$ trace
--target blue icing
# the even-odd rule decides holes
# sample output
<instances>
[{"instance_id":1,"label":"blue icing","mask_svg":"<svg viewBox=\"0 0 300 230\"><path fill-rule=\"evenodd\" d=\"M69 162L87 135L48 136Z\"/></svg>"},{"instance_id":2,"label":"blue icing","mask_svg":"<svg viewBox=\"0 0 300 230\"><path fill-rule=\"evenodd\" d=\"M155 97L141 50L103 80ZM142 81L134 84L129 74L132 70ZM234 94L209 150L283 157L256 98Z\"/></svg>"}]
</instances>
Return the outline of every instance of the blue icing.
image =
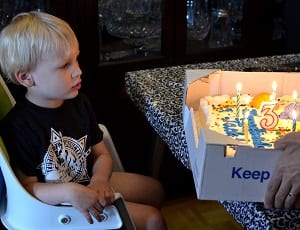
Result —
<instances>
[{"instance_id":1,"label":"blue icing","mask_svg":"<svg viewBox=\"0 0 300 230\"><path fill-rule=\"evenodd\" d=\"M267 132L266 130L261 128L255 123L254 116L257 116L257 110L253 109L249 109L248 125L249 124L248 130L255 148L262 148L271 147L272 145L271 143L267 143L262 140L261 135ZM243 126L244 128L244 118L233 118L229 116L232 116L228 114L228 116L224 117L225 122L223 125L224 132L225 132L227 136L230 136L236 139L236 140L243 141L245 140L244 135ZM223 112L233 112L233 108L226 108L228 109L223 109ZM247 110L245 109L242 111L244 112Z\"/></svg>"},{"instance_id":2,"label":"blue icing","mask_svg":"<svg viewBox=\"0 0 300 230\"><path fill-rule=\"evenodd\" d=\"M253 110L250 110L250 115L257 116L257 111L255 109L251 109Z\"/></svg>"},{"instance_id":3,"label":"blue icing","mask_svg":"<svg viewBox=\"0 0 300 230\"><path fill-rule=\"evenodd\" d=\"M235 123L231 122L226 122L228 123L224 123L223 126L224 127L236 127L237 125Z\"/></svg>"}]
</instances>

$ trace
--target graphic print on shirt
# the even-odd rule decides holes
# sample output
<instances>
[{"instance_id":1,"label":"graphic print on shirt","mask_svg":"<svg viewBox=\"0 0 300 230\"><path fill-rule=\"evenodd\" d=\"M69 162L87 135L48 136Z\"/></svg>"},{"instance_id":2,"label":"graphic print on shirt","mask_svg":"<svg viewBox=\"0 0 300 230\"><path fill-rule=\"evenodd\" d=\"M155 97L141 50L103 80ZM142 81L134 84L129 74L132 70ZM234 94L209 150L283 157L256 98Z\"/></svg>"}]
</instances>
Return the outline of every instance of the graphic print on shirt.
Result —
<instances>
[{"instance_id":1,"label":"graphic print on shirt","mask_svg":"<svg viewBox=\"0 0 300 230\"><path fill-rule=\"evenodd\" d=\"M85 151L87 135L77 140L70 137L65 136L51 128L51 137L50 144L42 162L41 166L42 172L45 177L45 181L52 182L85 182L90 180L87 170L87 164L86 160L91 151L91 147L86 151Z\"/></svg>"}]
</instances>

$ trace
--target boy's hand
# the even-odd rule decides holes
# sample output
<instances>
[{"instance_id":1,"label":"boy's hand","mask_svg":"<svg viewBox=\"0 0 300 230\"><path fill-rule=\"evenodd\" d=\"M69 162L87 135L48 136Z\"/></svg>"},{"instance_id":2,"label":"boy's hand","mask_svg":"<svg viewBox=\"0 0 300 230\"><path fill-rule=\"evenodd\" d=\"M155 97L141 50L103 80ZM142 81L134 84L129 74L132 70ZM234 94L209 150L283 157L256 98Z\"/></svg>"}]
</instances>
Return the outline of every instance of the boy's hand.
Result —
<instances>
[{"instance_id":1,"label":"boy's hand","mask_svg":"<svg viewBox=\"0 0 300 230\"><path fill-rule=\"evenodd\" d=\"M114 192L112 188L109 183L105 181L95 180L91 180L90 185L89 183L88 187L95 191L98 195L98 202L104 207L113 203L114 201Z\"/></svg>"},{"instance_id":2,"label":"boy's hand","mask_svg":"<svg viewBox=\"0 0 300 230\"><path fill-rule=\"evenodd\" d=\"M69 190L69 201L73 206L74 207L82 213L90 224L94 223L93 222L92 216L94 216L96 220L101 221L100 215L98 215L102 213L104 207L99 201L99 196L96 191L86 186L74 183L70 183Z\"/></svg>"}]
</instances>

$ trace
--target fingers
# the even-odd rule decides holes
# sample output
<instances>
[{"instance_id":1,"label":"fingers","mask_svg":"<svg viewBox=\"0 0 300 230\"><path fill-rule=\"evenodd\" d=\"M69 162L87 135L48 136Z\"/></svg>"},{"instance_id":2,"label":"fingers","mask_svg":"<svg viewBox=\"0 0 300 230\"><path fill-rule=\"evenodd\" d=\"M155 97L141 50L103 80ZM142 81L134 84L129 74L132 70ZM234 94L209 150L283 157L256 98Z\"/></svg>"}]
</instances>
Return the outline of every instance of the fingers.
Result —
<instances>
[{"instance_id":1,"label":"fingers","mask_svg":"<svg viewBox=\"0 0 300 230\"><path fill-rule=\"evenodd\" d=\"M270 180L266 190L267 191L265 194L265 203L264 201L265 208L269 209L274 208L274 207L276 196L279 190L280 186L282 182L282 180L278 173L274 172L274 173Z\"/></svg>"},{"instance_id":2,"label":"fingers","mask_svg":"<svg viewBox=\"0 0 300 230\"><path fill-rule=\"evenodd\" d=\"M89 212L90 211L86 211L82 213L83 215L86 219L89 224L93 224L93 220Z\"/></svg>"},{"instance_id":3,"label":"fingers","mask_svg":"<svg viewBox=\"0 0 300 230\"><path fill-rule=\"evenodd\" d=\"M93 217L98 221L100 222L103 221L103 217L101 214L103 211L104 207L114 202L114 192L112 188L108 188L110 189L99 191L97 191L98 195L98 197L97 201L90 204L91 205L87 210L87 211L82 212L86 219L87 219L88 223L92 224L93 222ZM102 196L100 195L101 193L102 195Z\"/></svg>"},{"instance_id":4,"label":"fingers","mask_svg":"<svg viewBox=\"0 0 300 230\"><path fill-rule=\"evenodd\" d=\"M113 203L114 201L114 191L111 189L103 191L103 196L99 196L98 200L99 202L103 207Z\"/></svg>"},{"instance_id":5,"label":"fingers","mask_svg":"<svg viewBox=\"0 0 300 230\"><path fill-rule=\"evenodd\" d=\"M266 193L265 200L265 208L270 209L274 208L277 209L289 209L298 207L300 204L299 200L297 200L298 194L297 190L293 189L292 185L282 183L278 189L279 190L275 189L276 187L269 186L268 189L269 187L268 193Z\"/></svg>"},{"instance_id":6,"label":"fingers","mask_svg":"<svg viewBox=\"0 0 300 230\"><path fill-rule=\"evenodd\" d=\"M93 208L88 212L99 222L103 221L102 220L102 218L100 214L103 212L103 208L101 207L102 208L97 209L99 208Z\"/></svg>"},{"instance_id":7,"label":"fingers","mask_svg":"<svg viewBox=\"0 0 300 230\"><path fill-rule=\"evenodd\" d=\"M290 186L281 186L279 190L277 191L274 202L274 208L278 209L282 209L287 208L286 205L291 205L291 201L292 201L288 195L290 190Z\"/></svg>"},{"instance_id":8,"label":"fingers","mask_svg":"<svg viewBox=\"0 0 300 230\"><path fill-rule=\"evenodd\" d=\"M293 208L295 207L294 203L295 205L296 198L296 194L292 192L292 189L287 195L285 201L284 208L289 209Z\"/></svg>"},{"instance_id":9,"label":"fingers","mask_svg":"<svg viewBox=\"0 0 300 230\"><path fill-rule=\"evenodd\" d=\"M296 195L296 197L294 205L295 210L296 209L300 209L300 198L299 193L297 197Z\"/></svg>"},{"instance_id":10,"label":"fingers","mask_svg":"<svg viewBox=\"0 0 300 230\"><path fill-rule=\"evenodd\" d=\"M92 216L99 222L103 221L102 220L102 218L100 214L103 212L103 207L99 204L98 203L97 208L95 207L90 208L90 209L83 213L84 217L85 217L89 224L93 224L94 221L93 220Z\"/></svg>"},{"instance_id":11,"label":"fingers","mask_svg":"<svg viewBox=\"0 0 300 230\"><path fill-rule=\"evenodd\" d=\"M101 222L103 220L101 215L100 215L103 211L104 207L98 202L96 202L93 206L89 208L85 211L82 211L82 213L85 218L89 224L93 224L93 222L94 222L92 217L94 217L97 221Z\"/></svg>"},{"instance_id":12,"label":"fingers","mask_svg":"<svg viewBox=\"0 0 300 230\"><path fill-rule=\"evenodd\" d=\"M268 191L265 196L264 204L265 208L270 209L274 208L275 192L276 191L272 190L268 189L267 191Z\"/></svg>"}]
</instances>

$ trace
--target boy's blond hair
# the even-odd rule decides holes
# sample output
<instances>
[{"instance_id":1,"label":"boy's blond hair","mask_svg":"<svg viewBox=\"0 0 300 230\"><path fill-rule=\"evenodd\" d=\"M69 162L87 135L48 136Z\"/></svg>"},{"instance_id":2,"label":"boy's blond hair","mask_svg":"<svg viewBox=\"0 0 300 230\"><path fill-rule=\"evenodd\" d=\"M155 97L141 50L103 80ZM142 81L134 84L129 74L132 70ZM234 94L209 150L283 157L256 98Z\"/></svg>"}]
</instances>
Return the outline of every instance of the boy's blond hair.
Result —
<instances>
[{"instance_id":1,"label":"boy's blond hair","mask_svg":"<svg viewBox=\"0 0 300 230\"><path fill-rule=\"evenodd\" d=\"M78 41L75 34L67 22L59 18L44 12L31 11L18 14L12 20L6 27L4 27L0 34L0 67L3 74L11 81L18 84L14 74L18 71L25 72L29 72L34 70L41 59L46 55L56 52L63 57L69 54L70 50L78 45Z\"/></svg>"}]
</instances>

